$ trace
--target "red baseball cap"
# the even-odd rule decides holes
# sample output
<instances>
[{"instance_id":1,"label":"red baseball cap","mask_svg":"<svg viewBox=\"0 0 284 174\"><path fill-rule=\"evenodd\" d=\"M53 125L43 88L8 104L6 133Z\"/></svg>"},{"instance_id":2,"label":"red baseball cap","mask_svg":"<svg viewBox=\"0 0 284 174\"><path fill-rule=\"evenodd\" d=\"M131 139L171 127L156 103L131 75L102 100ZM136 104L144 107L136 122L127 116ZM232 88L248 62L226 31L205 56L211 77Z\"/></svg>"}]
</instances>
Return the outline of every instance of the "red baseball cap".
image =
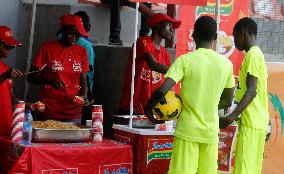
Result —
<instances>
[{"instance_id":1,"label":"red baseball cap","mask_svg":"<svg viewBox=\"0 0 284 174\"><path fill-rule=\"evenodd\" d=\"M22 46L22 44L13 38L15 37L12 36L12 32L10 28L6 26L0 26L0 40L10 46Z\"/></svg>"},{"instance_id":2,"label":"red baseball cap","mask_svg":"<svg viewBox=\"0 0 284 174\"><path fill-rule=\"evenodd\" d=\"M160 13L156 13L158 14L155 14L149 18L147 22L149 27L151 28L157 24L163 21L167 21L172 23L172 28L175 29L179 28L179 27L181 23L181 21L179 20L175 20L177 19L172 18L169 16L165 14Z\"/></svg>"},{"instance_id":3,"label":"red baseball cap","mask_svg":"<svg viewBox=\"0 0 284 174\"><path fill-rule=\"evenodd\" d=\"M61 26L70 25L75 25L80 35L85 36L83 37L88 37L88 34L84 28L82 20L79 16L74 15L70 14L66 14L60 17L60 22Z\"/></svg>"}]
</instances>

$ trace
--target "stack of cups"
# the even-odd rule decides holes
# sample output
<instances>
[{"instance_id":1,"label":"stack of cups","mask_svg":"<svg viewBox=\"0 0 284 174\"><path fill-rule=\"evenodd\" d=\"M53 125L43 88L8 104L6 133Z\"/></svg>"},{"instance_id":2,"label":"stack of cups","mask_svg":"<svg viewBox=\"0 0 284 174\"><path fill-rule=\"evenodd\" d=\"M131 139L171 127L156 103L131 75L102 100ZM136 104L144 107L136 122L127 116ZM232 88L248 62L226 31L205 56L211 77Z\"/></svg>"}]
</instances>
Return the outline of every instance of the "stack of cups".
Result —
<instances>
[{"instance_id":1,"label":"stack of cups","mask_svg":"<svg viewBox=\"0 0 284 174\"><path fill-rule=\"evenodd\" d=\"M102 105L93 105L92 116L92 129L93 137L93 141L102 141L103 135L103 114Z\"/></svg>"},{"instance_id":2,"label":"stack of cups","mask_svg":"<svg viewBox=\"0 0 284 174\"><path fill-rule=\"evenodd\" d=\"M13 115L12 130L11 136L12 140L12 142L18 143L22 142L22 137L23 123L25 116L25 102L23 101L17 101L17 102L14 107Z\"/></svg>"}]
</instances>

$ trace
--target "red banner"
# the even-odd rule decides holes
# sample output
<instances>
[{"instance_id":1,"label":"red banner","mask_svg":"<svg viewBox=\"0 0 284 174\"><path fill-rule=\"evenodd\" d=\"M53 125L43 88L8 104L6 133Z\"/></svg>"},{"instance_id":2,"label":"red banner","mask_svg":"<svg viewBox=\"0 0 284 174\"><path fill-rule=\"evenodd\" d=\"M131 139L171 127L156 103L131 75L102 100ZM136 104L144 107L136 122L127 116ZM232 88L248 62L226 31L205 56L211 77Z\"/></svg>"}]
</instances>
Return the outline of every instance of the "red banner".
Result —
<instances>
[{"instance_id":1,"label":"red banner","mask_svg":"<svg viewBox=\"0 0 284 174\"><path fill-rule=\"evenodd\" d=\"M149 164L152 160L159 159L170 159L171 157L172 152L171 151L173 147L173 138L169 139L148 139L147 159L147 164Z\"/></svg>"},{"instance_id":2,"label":"red banner","mask_svg":"<svg viewBox=\"0 0 284 174\"><path fill-rule=\"evenodd\" d=\"M242 61L243 54L236 49L234 43L232 32L234 24L240 19L244 17L249 16L250 8L250 0L221 0L220 10L221 12L221 16L220 30L218 34L218 40L219 44L217 47L217 51L230 59L234 65L234 74L238 75L240 65ZM215 18L215 4L216 6L215 0L208 0L207 6L203 7L197 6L199 7L180 6L179 17L182 22L182 24L178 32L177 37L177 56L193 51L195 48L195 44L192 37L194 23L197 18L203 15L207 15L211 16Z\"/></svg>"},{"instance_id":3,"label":"red banner","mask_svg":"<svg viewBox=\"0 0 284 174\"><path fill-rule=\"evenodd\" d=\"M207 5L207 0L132 0L130 1L137 2L145 2L158 3L171 4L184 5L199 6L203 6Z\"/></svg>"}]
</instances>

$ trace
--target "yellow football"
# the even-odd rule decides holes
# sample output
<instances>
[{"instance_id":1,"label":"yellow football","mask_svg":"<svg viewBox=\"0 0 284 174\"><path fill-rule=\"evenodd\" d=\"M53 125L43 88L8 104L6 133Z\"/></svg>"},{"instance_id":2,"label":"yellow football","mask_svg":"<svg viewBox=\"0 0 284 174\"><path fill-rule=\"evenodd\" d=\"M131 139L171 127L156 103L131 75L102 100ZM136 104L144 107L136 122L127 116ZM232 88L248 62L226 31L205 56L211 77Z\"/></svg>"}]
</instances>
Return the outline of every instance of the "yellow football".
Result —
<instances>
[{"instance_id":1,"label":"yellow football","mask_svg":"<svg viewBox=\"0 0 284 174\"><path fill-rule=\"evenodd\" d=\"M180 114L182 110L183 105L180 96L173 91L171 90L172 91L168 91L167 93L152 110L153 114L155 115L157 119L164 120L172 120L177 119L177 118Z\"/></svg>"}]
</instances>

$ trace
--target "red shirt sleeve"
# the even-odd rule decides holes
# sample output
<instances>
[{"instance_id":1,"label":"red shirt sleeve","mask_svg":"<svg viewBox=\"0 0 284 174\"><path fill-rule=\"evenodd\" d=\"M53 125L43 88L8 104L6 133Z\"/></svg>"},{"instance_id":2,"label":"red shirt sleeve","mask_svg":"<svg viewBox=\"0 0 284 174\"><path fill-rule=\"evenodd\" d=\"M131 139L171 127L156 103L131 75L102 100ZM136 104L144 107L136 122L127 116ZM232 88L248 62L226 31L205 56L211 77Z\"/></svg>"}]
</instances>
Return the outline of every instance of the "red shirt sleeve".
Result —
<instances>
[{"instance_id":1,"label":"red shirt sleeve","mask_svg":"<svg viewBox=\"0 0 284 174\"><path fill-rule=\"evenodd\" d=\"M34 60L32 65L40 69L41 68L47 63L47 50L45 45L42 45Z\"/></svg>"},{"instance_id":2,"label":"red shirt sleeve","mask_svg":"<svg viewBox=\"0 0 284 174\"><path fill-rule=\"evenodd\" d=\"M89 72L89 65L87 52L85 48L83 48L82 51L82 72Z\"/></svg>"},{"instance_id":3,"label":"red shirt sleeve","mask_svg":"<svg viewBox=\"0 0 284 174\"><path fill-rule=\"evenodd\" d=\"M150 48L151 44L149 41L150 40L145 37L141 37L137 39L137 46L136 44L137 50L137 58L138 58L142 57L146 52L152 53L151 52Z\"/></svg>"}]
</instances>

